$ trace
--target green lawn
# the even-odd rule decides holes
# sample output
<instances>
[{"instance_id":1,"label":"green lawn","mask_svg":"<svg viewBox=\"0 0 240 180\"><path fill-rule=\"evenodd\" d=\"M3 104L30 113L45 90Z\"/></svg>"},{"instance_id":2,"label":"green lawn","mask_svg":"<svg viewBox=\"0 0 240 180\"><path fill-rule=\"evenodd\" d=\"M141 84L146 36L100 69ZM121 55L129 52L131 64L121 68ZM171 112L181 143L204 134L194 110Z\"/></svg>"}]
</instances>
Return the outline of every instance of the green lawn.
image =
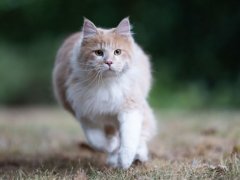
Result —
<instances>
[{"instance_id":1,"label":"green lawn","mask_svg":"<svg viewBox=\"0 0 240 180\"><path fill-rule=\"evenodd\" d=\"M0 109L0 179L108 179L214 179L240 179L240 112L234 111L182 111L172 110L157 111L157 115L159 122L159 134L150 145L152 160L145 164L141 164L137 162L127 171L116 169L112 169L104 164L105 159L105 155L91 150L84 146L84 138L79 125L71 116L58 108L48 107L34 107L36 108L4 109Z\"/></svg>"}]
</instances>

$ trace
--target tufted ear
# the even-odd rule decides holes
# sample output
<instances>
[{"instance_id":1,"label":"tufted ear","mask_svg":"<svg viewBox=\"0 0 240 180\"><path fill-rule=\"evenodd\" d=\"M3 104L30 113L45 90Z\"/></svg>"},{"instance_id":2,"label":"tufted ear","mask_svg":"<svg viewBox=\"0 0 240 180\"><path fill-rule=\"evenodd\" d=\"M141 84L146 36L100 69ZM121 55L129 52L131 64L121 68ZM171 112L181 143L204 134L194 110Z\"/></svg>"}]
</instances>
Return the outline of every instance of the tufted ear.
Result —
<instances>
[{"instance_id":1,"label":"tufted ear","mask_svg":"<svg viewBox=\"0 0 240 180\"><path fill-rule=\"evenodd\" d=\"M90 37L95 35L97 33L97 29L95 25L89 20L86 18L84 18L84 21L82 29L84 39L85 38Z\"/></svg>"},{"instance_id":2,"label":"tufted ear","mask_svg":"<svg viewBox=\"0 0 240 180\"><path fill-rule=\"evenodd\" d=\"M116 32L121 35L123 35L130 36L131 34L131 26L129 21L129 17L127 17L123 19L118 25L116 29Z\"/></svg>"}]
</instances>

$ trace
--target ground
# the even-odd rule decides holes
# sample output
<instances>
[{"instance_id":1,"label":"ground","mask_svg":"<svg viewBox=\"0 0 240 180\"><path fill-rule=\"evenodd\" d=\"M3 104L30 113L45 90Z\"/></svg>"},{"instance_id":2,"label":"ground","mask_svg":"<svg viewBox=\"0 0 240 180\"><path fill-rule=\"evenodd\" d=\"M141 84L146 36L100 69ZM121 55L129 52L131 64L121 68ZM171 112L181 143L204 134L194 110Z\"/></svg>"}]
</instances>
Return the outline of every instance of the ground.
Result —
<instances>
[{"instance_id":1,"label":"ground","mask_svg":"<svg viewBox=\"0 0 240 180\"><path fill-rule=\"evenodd\" d=\"M150 144L151 152L151 160L144 164L137 162L127 171L111 168L105 165L105 155L94 151L88 148L84 143L85 140L79 125L70 115L59 108L53 107L37 107L33 108L15 108L7 109L1 108L0 113L0 179L102 179L163 179L240 179L240 112L223 110L201 111L166 110L156 111L156 115L159 123L159 133Z\"/></svg>"}]
</instances>

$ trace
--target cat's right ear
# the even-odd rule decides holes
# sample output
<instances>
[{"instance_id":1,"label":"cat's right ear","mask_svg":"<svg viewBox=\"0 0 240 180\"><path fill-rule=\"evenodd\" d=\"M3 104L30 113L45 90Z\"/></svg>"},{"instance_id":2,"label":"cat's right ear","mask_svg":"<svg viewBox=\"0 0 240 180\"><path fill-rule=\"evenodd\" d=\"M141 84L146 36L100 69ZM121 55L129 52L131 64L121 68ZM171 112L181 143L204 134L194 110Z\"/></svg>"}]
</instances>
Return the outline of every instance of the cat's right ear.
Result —
<instances>
[{"instance_id":1,"label":"cat's right ear","mask_svg":"<svg viewBox=\"0 0 240 180\"><path fill-rule=\"evenodd\" d=\"M131 31L131 26L129 21L129 17L124 18L121 22L120 22L116 28L116 32L121 35L130 36L132 34Z\"/></svg>"},{"instance_id":2,"label":"cat's right ear","mask_svg":"<svg viewBox=\"0 0 240 180\"><path fill-rule=\"evenodd\" d=\"M83 34L83 38L87 38L93 36L97 34L97 29L95 25L89 20L86 18L84 18L84 21L82 29Z\"/></svg>"}]
</instances>

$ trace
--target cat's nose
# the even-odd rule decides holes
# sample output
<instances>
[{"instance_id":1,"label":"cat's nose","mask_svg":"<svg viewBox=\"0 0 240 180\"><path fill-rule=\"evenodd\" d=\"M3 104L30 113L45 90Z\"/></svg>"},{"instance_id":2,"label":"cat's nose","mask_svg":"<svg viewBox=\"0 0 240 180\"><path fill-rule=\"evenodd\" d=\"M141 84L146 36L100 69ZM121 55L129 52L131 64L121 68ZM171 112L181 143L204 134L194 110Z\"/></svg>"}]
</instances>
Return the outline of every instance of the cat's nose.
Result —
<instances>
[{"instance_id":1,"label":"cat's nose","mask_svg":"<svg viewBox=\"0 0 240 180\"><path fill-rule=\"evenodd\" d=\"M105 60L105 65L106 63L109 67L114 63L110 60L107 60L106 62Z\"/></svg>"}]
</instances>

